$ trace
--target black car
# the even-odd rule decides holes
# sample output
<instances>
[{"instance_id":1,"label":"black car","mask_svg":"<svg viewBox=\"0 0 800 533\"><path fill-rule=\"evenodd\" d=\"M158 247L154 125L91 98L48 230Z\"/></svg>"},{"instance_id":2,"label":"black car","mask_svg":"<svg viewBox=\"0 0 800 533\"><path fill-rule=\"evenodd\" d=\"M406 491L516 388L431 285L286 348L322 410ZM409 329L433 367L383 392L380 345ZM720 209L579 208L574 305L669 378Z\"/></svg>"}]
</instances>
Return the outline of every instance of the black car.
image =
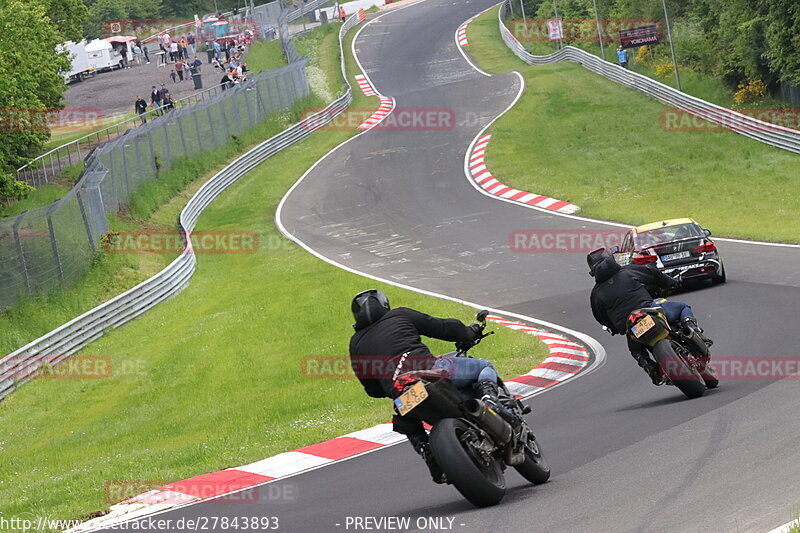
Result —
<instances>
[{"instance_id":1,"label":"black car","mask_svg":"<svg viewBox=\"0 0 800 533\"><path fill-rule=\"evenodd\" d=\"M626 234L619 249L615 251L614 256L621 265L653 263L663 272L674 277L680 272L683 280L709 279L717 283L725 283L726 275L722 259L712 239L710 231L701 227L697 222L690 218L680 218L651 223L633 228Z\"/></svg>"}]
</instances>

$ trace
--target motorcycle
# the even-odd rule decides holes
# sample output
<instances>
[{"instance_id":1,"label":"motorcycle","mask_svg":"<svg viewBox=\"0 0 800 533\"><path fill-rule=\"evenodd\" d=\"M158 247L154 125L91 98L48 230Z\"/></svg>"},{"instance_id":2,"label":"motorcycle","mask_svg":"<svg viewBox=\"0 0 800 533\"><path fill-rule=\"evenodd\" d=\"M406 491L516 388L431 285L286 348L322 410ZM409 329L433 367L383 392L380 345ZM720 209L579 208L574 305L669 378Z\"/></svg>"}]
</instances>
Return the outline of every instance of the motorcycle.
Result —
<instances>
[{"instance_id":1,"label":"motorcycle","mask_svg":"<svg viewBox=\"0 0 800 533\"><path fill-rule=\"evenodd\" d=\"M719 381L708 363L710 355L709 348L697 332L689 328L672 329L660 307L640 308L632 312L627 319L627 334L630 339L646 346L658 365L662 375L662 384L675 386L689 398L701 397L707 389L717 388Z\"/></svg>"},{"instance_id":2,"label":"motorcycle","mask_svg":"<svg viewBox=\"0 0 800 533\"><path fill-rule=\"evenodd\" d=\"M483 507L494 505L501 501L506 491L504 472L508 466L515 468L521 475L533 484L545 483L550 477L550 469L531 429L520 417L513 416L513 410L525 415L531 410L510 394L504 383L499 379L499 404L489 405L477 397L473 391L456 388L449 379L447 370L435 368L430 370L416 370L403 373L395 377L394 409L402 416L413 416L432 426L429 439L433 457L450 483L469 501L476 506ZM475 316L481 332L471 346L457 345L457 350L443 356L469 357L466 352L494 332L483 333L488 312L484 310Z\"/></svg>"}]
</instances>

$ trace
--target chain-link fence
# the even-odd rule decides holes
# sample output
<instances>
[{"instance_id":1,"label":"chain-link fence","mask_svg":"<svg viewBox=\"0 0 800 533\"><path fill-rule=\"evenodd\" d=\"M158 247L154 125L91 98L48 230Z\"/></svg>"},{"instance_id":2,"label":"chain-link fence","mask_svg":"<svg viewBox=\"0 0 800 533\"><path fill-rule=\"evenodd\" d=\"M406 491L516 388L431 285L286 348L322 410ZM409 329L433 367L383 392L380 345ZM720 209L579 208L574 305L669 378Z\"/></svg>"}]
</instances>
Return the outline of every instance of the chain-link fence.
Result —
<instances>
[{"instance_id":1,"label":"chain-link fence","mask_svg":"<svg viewBox=\"0 0 800 533\"><path fill-rule=\"evenodd\" d=\"M268 115L291 107L295 102L309 94L304 59L297 55L288 66L263 72L202 102L164 112L162 116L124 134L98 147L87 161L85 169L75 187L64 197L50 205L26 211L15 217L0 220L0 309L10 306L21 298L68 285L80 278L89 266L103 234L108 230L106 214L120 211L128 205L132 196L141 185L162 175L179 159L196 156L230 142L237 135L263 122Z\"/></svg>"}]
</instances>

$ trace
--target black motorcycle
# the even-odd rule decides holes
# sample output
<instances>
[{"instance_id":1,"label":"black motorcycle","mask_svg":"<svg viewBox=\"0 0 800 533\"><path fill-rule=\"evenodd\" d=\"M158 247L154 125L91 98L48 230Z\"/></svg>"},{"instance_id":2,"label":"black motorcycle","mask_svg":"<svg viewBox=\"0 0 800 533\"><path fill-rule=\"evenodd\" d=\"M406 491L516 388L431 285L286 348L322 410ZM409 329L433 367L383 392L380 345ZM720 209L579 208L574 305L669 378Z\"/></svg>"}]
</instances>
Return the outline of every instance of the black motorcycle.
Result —
<instances>
[{"instance_id":1,"label":"black motorcycle","mask_svg":"<svg viewBox=\"0 0 800 533\"><path fill-rule=\"evenodd\" d=\"M635 310L629 316L627 322L627 334L630 339L646 346L658 365L662 374L662 384L676 386L689 398L696 398L702 396L707 388L712 389L718 386L719 382L708 362L710 355L709 348L696 331L686 328L673 329L659 306Z\"/></svg>"},{"instance_id":2,"label":"black motorcycle","mask_svg":"<svg viewBox=\"0 0 800 533\"><path fill-rule=\"evenodd\" d=\"M468 501L479 507L491 506L501 501L506 491L504 472L508 465L513 467L530 482L541 485L549 479L550 469L530 427L512 412L526 414L531 410L510 394L504 383L499 382L500 400L498 405L489 405L476 397L474 391L456 388L448 378L448 371L441 369L408 371L396 377L394 401L397 414L416 417L432 426L430 433L430 444L434 458L446 477ZM493 332L484 333L488 311L482 311L475 316L482 332L471 346L457 346L459 350L444 355L448 356L467 357L467 351Z\"/></svg>"}]
</instances>

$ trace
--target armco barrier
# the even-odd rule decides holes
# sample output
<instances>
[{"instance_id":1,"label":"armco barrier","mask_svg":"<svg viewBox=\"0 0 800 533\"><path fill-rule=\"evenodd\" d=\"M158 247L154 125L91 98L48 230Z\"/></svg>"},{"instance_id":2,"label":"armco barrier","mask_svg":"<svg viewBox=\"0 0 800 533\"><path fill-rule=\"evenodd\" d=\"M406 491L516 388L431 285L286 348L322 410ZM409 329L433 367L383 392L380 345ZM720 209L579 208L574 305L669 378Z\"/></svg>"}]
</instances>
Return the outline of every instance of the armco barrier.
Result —
<instances>
[{"instance_id":1,"label":"armco barrier","mask_svg":"<svg viewBox=\"0 0 800 533\"><path fill-rule=\"evenodd\" d=\"M588 52L571 46L567 46L549 55L537 56L528 53L503 22L507 6L504 1L499 11L499 29L504 41L514 54L530 65L542 65L565 61L572 61L608 79L644 93L664 104L673 106L681 110L771 146L796 153L800 153L800 131L765 122L692 96L647 77L604 60Z\"/></svg>"},{"instance_id":2,"label":"armco barrier","mask_svg":"<svg viewBox=\"0 0 800 533\"><path fill-rule=\"evenodd\" d=\"M137 317L155 305L173 296L186 287L195 270L197 261L190 240L185 237L192 232L202 211L228 187L258 165L279 151L301 140L326 124L345 110L352 102L352 91L348 81L342 51L341 66L347 89L345 93L320 112L314 114L260 144L235 160L207 181L191 199L181 213L178 220L187 245L181 255L159 273L124 293L78 317L10 354L0 360L0 400L30 378L38 364L56 365L111 329L118 327ZM358 15L353 15L339 29L340 50L343 37L349 29L359 24Z\"/></svg>"}]
</instances>

